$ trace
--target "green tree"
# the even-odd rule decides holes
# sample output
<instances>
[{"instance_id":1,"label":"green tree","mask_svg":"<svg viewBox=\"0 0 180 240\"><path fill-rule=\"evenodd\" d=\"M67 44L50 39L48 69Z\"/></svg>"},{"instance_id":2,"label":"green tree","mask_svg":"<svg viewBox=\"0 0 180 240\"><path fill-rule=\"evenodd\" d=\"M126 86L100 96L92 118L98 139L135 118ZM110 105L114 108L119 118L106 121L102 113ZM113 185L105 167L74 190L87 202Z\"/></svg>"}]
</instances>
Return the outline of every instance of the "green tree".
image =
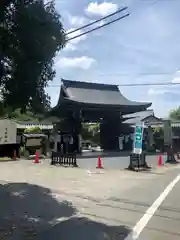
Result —
<instances>
[{"instance_id":1,"label":"green tree","mask_svg":"<svg viewBox=\"0 0 180 240\"><path fill-rule=\"evenodd\" d=\"M164 129L161 127L156 127L151 130L153 130L154 138L163 138L164 134Z\"/></svg>"},{"instance_id":2,"label":"green tree","mask_svg":"<svg viewBox=\"0 0 180 240\"><path fill-rule=\"evenodd\" d=\"M42 133L42 130L38 127L31 127L33 128L28 128L24 130L24 133L30 134L37 133Z\"/></svg>"},{"instance_id":3,"label":"green tree","mask_svg":"<svg viewBox=\"0 0 180 240\"><path fill-rule=\"evenodd\" d=\"M33 112L29 110L25 110L27 111L24 113L21 112L21 109L18 109L14 110L10 107L6 108L2 107L0 114L0 117L12 119L18 121L26 121L35 122L39 122L39 120L38 116L35 116Z\"/></svg>"},{"instance_id":4,"label":"green tree","mask_svg":"<svg viewBox=\"0 0 180 240\"><path fill-rule=\"evenodd\" d=\"M3 88L3 97L5 106L10 106L14 109L21 108L22 113L28 108L29 108L36 112L42 113L50 107L50 100L45 92L48 82L54 78L55 74L55 70L53 68L55 54L64 47L66 42L64 30L60 20L60 16L57 12L53 1L45 5L42 0L9 0L3 2L1 9L0 36L1 65L0 70L0 84Z\"/></svg>"},{"instance_id":5,"label":"green tree","mask_svg":"<svg viewBox=\"0 0 180 240\"><path fill-rule=\"evenodd\" d=\"M100 142L100 127L99 123L95 124L83 124L82 127L82 132L81 132L83 140L89 140L93 142L94 143L99 144Z\"/></svg>"},{"instance_id":6,"label":"green tree","mask_svg":"<svg viewBox=\"0 0 180 240\"><path fill-rule=\"evenodd\" d=\"M170 111L169 118L173 120L180 120L180 107L177 108Z\"/></svg>"}]
</instances>

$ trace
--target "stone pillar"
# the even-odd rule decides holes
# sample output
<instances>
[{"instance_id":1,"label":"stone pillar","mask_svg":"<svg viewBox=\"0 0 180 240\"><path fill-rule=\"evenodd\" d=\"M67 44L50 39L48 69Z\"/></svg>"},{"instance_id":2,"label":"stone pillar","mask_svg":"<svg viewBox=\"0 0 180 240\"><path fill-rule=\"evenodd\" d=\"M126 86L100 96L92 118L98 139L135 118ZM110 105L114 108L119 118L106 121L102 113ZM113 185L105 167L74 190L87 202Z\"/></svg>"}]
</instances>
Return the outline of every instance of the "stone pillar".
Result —
<instances>
[{"instance_id":1,"label":"stone pillar","mask_svg":"<svg viewBox=\"0 0 180 240\"><path fill-rule=\"evenodd\" d=\"M164 120L164 145L167 146L172 146L172 132L171 121L169 120Z\"/></svg>"}]
</instances>

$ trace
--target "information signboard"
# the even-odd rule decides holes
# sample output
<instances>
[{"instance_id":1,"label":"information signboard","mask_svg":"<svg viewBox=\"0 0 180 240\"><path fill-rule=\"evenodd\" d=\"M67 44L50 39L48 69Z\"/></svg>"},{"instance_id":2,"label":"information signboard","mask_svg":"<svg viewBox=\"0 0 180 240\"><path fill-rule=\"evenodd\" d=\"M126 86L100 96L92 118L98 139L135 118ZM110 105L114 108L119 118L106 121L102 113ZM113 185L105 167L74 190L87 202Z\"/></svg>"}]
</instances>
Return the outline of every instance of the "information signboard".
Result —
<instances>
[{"instance_id":1,"label":"information signboard","mask_svg":"<svg viewBox=\"0 0 180 240\"><path fill-rule=\"evenodd\" d=\"M135 126L134 138L134 142L133 147L134 145L133 152L133 153L140 154L142 153L142 146L143 136L144 124L142 123L143 124L139 124Z\"/></svg>"}]
</instances>

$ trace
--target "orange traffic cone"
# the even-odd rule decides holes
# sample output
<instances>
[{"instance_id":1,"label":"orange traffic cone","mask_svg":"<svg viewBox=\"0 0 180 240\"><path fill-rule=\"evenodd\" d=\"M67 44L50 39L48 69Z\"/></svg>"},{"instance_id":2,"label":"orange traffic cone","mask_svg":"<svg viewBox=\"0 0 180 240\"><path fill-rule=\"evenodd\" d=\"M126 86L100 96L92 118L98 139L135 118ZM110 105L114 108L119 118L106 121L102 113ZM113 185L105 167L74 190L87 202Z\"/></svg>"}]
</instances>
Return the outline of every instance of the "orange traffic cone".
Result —
<instances>
[{"instance_id":1,"label":"orange traffic cone","mask_svg":"<svg viewBox=\"0 0 180 240\"><path fill-rule=\"evenodd\" d=\"M38 151L36 151L35 156L34 164L35 163L39 163L39 155Z\"/></svg>"},{"instance_id":2,"label":"orange traffic cone","mask_svg":"<svg viewBox=\"0 0 180 240\"><path fill-rule=\"evenodd\" d=\"M102 164L101 158L99 157L98 156L98 161L97 168L99 169L103 169Z\"/></svg>"},{"instance_id":3,"label":"orange traffic cone","mask_svg":"<svg viewBox=\"0 0 180 240\"><path fill-rule=\"evenodd\" d=\"M163 158L161 154L160 153L158 160L158 165L160 168L163 164Z\"/></svg>"}]
</instances>

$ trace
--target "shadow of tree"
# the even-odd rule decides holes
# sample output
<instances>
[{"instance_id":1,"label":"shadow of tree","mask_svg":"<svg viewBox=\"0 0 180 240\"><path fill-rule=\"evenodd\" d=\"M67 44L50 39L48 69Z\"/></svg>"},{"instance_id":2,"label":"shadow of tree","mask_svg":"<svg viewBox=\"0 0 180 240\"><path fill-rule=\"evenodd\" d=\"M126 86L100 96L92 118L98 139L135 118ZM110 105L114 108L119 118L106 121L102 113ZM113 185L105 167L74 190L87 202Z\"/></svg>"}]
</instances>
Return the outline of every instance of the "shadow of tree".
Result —
<instances>
[{"instance_id":1,"label":"shadow of tree","mask_svg":"<svg viewBox=\"0 0 180 240\"><path fill-rule=\"evenodd\" d=\"M44 188L40 186L23 183L7 183L9 184L0 185L0 198L1 202L0 207L0 239L16 239L32 239L40 232L49 227L54 219L65 217L69 217L75 214L76 210L70 202L65 201L59 202L52 197L50 189Z\"/></svg>"},{"instance_id":2,"label":"shadow of tree","mask_svg":"<svg viewBox=\"0 0 180 240\"><path fill-rule=\"evenodd\" d=\"M82 240L114 240L125 239L131 230L125 226L110 226L97 222L91 220L87 218L79 217L75 216L77 211L75 207L73 207L72 203L67 201L58 201L52 197L52 193L51 190L40 186L23 183L7 183L9 184L0 185L0 197L1 201L0 208L0 239L7 240L30 240L34 239L41 240L56 240L54 239L69 240L73 239ZM54 221L64 217L70 218L66 220L64 220L53 226Z\"/></svg>"},{"instance_id":3,"label":"shadow of tree","mask_svg":"<svg viewBox=\"0 0 180 240\"><path fill-rule=\"evenodd\" d=\"M80 217L74 217L72 218L67 220L60 223L48 230L43 233L38 240L50 240L48 239L55 240L55 239L68 240L74 239L81 240L124 240L130 232L130 228L129 228L125 226L109 226L105 224L90 220L91 219Z\"/></svg>"}]
</instances>

